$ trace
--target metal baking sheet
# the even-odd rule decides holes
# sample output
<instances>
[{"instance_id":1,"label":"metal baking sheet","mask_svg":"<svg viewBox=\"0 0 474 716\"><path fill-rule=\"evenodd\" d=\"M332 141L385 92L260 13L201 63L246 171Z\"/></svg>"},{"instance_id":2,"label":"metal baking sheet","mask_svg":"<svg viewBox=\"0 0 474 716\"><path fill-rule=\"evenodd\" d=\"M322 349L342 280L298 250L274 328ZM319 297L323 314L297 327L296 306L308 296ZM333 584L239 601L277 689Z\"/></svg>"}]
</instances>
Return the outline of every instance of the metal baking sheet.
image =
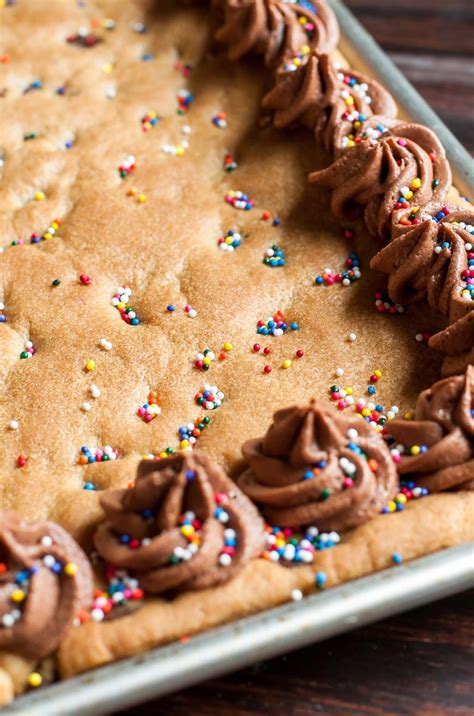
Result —
<instances>
[{"instance_id":1,"label":"metal baking sheet","mask_svg":"<svg viewBox=\"0 0 474 716\"><path fill-rule=\"evenodd\" d=\"M55 716L84 716L121 710L133 704L181 689L198 682L309 644L450 595L474 586L474 542L443 551L307 597L297 604L290 603L209 631L195 637L186 643L175 643L95 670L20 697L13 704L1 710L2 715ZM474 190L474 163L468 153L344 5L338 0L329 0L337 15L341 29L341 48L353 67L378 78L397 100L403 115L430 127L437 133L445 147L452 165L456 186L468 197Z\"/></svg>"}]
</instances>

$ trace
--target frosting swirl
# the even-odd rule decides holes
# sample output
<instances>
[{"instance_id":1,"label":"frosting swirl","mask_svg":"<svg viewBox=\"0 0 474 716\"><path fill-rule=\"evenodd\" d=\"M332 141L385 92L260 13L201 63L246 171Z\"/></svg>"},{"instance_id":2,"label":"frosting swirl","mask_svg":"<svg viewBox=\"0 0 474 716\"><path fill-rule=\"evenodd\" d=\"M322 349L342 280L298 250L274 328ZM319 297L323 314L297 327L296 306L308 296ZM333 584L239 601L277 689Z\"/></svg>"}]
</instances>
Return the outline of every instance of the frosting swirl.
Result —
<instances>
[{"instance_id":1,"label":"frosting swirl","mask_svg":"<svg viewBox=\"0 0 474 716\"><path fill-rule=\"evenodd\" d=\"M316 184L326 186L332 190L331 207L336 218L343 221L356 219L363 214L370 234L389 239L392 215L394 210L416 206L421 207L442 202L451 185L451 171L442 146L434 133L423 125L409 124L375 115L364 123L354 147L346 151L327 168L310 174L310 181Z\"/></svg>"},{"instance_id":2,"label":"frosting swirl","mask_svg":"<svg viewBox=\"0 0 474 716\"><path fill-rule=\"evenodd\" d=\"M308 47L315 50L319 53L332 51L337 44L339 37L338 24L333 12L323 0L298 0L294 1L284 0L223 0L224 24L216 33L216 38L229 46L228 55L230 60L236 60L251 52L264 55L265 64L272 67L290 59L303 48Z\"/></svg>"},{"instance_id":3,"label":"frosting swirl","mask_svg":"<svg viewBox=\"0 0 474 716\"><path fill-rule=\"evenodd\" d=\"M328 54L319 55L313 50L305 63L293 71L282 74L274 88L263 98L263 106L274 111L274 125L279 128L301 124L315 131L316 140L321 143L327 151L332 151L338 157L344 149L354 146L357 129L374 114L392 118L396 117L397 109L392 96L378 83L353 70L344 71L336 68Z\"/></svg>"},{"instance_id":4,"label":"frosting swirl","mask_svg":"<svg viewBox=\"0 0 474 716\"><path fill-rule=\"evenodd\" d=\"M392 241L377 253L371 262L371 268L389 273L388 292L392 301L405 305L427 297L432 309L448 317L448 321L456 321L472 309L474 293L474 250L474 208L439 207L429 212L398 212L392 232Z\"/></svg>"},{"instance_id":5,"label":"frosting swirl","mask_svg":"<svg viewBox=\"0 0 474 716\"><path fill-rule=\"evenodd\" d=\"M428 345L432 348L447 354L443 363L441 371L443 375L449 376L457 374L466 370L470 365L474 364L474 306L470 311L440 332L432 336L429 340Z\"/></svg>"},{"instance_id":6,"label":"frosting swirl","mask_svg":"<svg viewBox=\"0 0 474 716\"><path fill-rule=\"evenodd\" d=\"M238 479L238 484L251 499L260 504L267 519L273 524L285 527L313 524L324 530L344 530L362 523L380 511L386 502L395 495L397 487L396 470L388 450L380 436L365 422L355 417L344 416L324 404L312 401L309 405L292 407L275 412L273 423L264 438L247 441L241 450L249 467Z\"/></svg>"},{"instance_id":7,"label":"frosting swirl","mask_svg":"<svg viewBox=\"0 0 474 716\"><path fill-rule=\"evenodd\" d=\"M406 447L406 454L402 454L397 467L400 474L412 476L418 485L428 487L432 493L455 487L474 487L474 366L469 366L465 374L441 380L419 395L414 420L392 420L388 425L387 431L395 441Z\"/></svg>"},{"instance_id":8,"label":"frosting swirl","mask_svg":"<svg viewBox=\"0 0 474 716\"><path fill-rule=\"evenodd\" d=\"M16 512L0 512L0 650L11 651L27 658L41 658L53 652L71 625L78 611L89 606L92 600L93 584L92 569L86 556L72 537L58 525L50 522L26 523Z\"/></svg>"},{"instance_id":9,"label":"frosting swirl","mask_svg":"<svg viewBox=\"0 0 474 716\"><path fill-rule=\"evenodd\" d=\"M263 523L256 509L216 464L204 455L195 452L179 454L158 462L144 461L139 465L136 483L132 489L108 491L101 496L101 502L106 518L95 533L94 542L99 553L109 564L131 570L138 579L142 588L149 592L159 593L172 589L193 589L209 587L227 581L247 562L261 553L264 543Z\"/></svg>"}]
</instances>

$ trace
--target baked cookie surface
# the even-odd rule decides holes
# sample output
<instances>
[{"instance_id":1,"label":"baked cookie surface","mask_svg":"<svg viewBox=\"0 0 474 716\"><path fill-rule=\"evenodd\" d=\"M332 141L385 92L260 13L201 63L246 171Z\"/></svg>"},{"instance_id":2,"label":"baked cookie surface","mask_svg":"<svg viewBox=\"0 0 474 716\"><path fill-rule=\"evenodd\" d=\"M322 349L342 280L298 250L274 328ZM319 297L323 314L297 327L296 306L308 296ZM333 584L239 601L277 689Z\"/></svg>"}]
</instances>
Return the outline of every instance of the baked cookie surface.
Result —
<instances>
[{"instance_id":1,"label":"baked cookie surface","mask_svg":"<svg viewBox=\"0 0 474 716\"><path fill-rule=\"evenodd\" d=\"M341 414L355 416L361 399L383 415L412 410L419 394L438 379L443 357L428 348L425 338L444 326L423 303L399 310L384 295L386 278L368 267L380 247L361 222L348 234L330 213L328 190L308 184L307 175L329 164L309 129L276 130L260 106L270 80L257 57L231 63L214 41L209 8L173 2L51 1L47 12L34 0L0 8L0 37L6 60L0 64L0 153L2 157L0 205L0 300L5 321L0 323L0 510L16 510L25 520L55 520L91 552L93 528L104 518L99 499L108 488L124 489L134 482L140 460L184 448L189 437L234 478L242 472L242 443L265 434L276 410L314 398L338 405L337 393L350 399ZM294 589L307 593L316 588L315 575L324 572L327 587L391 566L395 552L407 560L471 539L473 495L463 492L412 501L402 513L378 516L347 534L337 548L319 552L310 566L288 569L268 560L252 560L231 583L181 595L174 602L154 597L127 616L70 630L59 649L57 664L64 677L289 600ZM34 663L0 652L0 688L22 690ZM206 384L216 396L201 399ZM343 283L341 273L354 271Z\"/></svg>"}]
</instances>

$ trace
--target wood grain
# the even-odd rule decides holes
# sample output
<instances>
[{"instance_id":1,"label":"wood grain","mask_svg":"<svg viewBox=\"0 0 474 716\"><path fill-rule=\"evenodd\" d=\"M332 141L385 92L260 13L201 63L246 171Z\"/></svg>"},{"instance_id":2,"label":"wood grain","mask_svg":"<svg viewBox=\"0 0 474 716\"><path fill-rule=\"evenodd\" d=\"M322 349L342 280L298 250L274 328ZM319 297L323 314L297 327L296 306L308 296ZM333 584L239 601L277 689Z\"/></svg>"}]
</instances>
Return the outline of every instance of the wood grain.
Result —
<instances>
[{"instance_id":1,"label":"wood grain","mask_svg":"<svg viewBox=\"0 0 474 716\"><path fill-rule=\"evenodd\" d=\"M166 716L259 716L264 715L283 716L471 716L474 712L474 683L472 673L474 650L474 591L444 601L261 664L127 711L127 716L161 715ZM469 151L474 152L474 68L472 57L474 22L474 1L466 0L347 0L347 4Z\"/></svg>"},{"instance_id":2,"label":"wood grain","mask_svg":"<svg viewBox=\"0 0 474 716\"><path fill-rule=\"evenodd\" d=\"M345 0L347 4L366 28L377 40L401 70L470 152L474 152L474 64L473 60L474 2L470 0L398 0L394 2L387 0Z\"/></svg>"}]
</instances>

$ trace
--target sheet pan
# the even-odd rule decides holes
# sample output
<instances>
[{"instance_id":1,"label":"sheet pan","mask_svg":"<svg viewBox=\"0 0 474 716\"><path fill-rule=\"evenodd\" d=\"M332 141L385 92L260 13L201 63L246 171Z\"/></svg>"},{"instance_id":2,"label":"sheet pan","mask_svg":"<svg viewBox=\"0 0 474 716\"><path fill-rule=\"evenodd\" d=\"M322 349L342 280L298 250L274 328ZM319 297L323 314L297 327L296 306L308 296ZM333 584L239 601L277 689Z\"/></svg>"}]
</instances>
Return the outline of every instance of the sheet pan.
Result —
<instances>
[{"instance_id":1,"label":"sheet pan","mask_svg":"<svg viewBox=\"0 0 474 716\"><path fill-rule=\"evenodd\" d=\"M474 543L467 543L308 597L298 603L291 603L198 635L186 643L171 644L24 695L2 710L2 715L45 716L86 716L113 712L134 704L184 688L198 682L309 644L447 596L474 586ZM341 48L353 67L377 77L396 99L404 116L429 126L438 134L446 149L451 162L456 186L467 196L474 194L474 163L468 153L340 0L329 0L337 15L341 29Z\"/></svg>"}]
</instances>

